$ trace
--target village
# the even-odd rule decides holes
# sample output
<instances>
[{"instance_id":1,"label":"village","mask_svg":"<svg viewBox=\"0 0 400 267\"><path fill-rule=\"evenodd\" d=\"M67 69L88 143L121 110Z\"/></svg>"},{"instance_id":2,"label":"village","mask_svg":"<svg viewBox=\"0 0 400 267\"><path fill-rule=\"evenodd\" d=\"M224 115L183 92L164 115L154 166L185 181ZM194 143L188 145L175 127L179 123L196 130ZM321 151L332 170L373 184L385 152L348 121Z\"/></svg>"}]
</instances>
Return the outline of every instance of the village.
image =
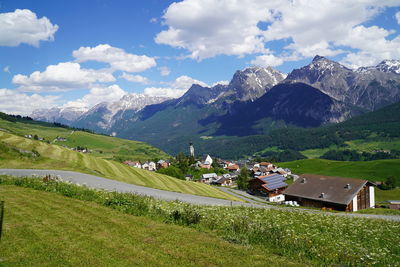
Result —
<instances>
[{"instance_id":1,"label":"village","mask_svg":"<svg viewBox=\"0 0 400 267\"><path fill-rule=\"evenodd\" d=\"M264 161L258 162L251 160L233 161L229 161L213 158L209 155L204 155L201 160L197 160L188 167L198 170L201 174L197 178L189 174L185 174L185 179L210 185L242 190L248 194L271 203L293 206L300 206L316 208L326 210L334 210L351 212L363 209L371 208L375 208L375 193L374 189L376 184L366 180L350 178L337 177L309 174L297 175L292 173L290 169L280 167L273 163ZM156 171L162 169L167 169L171 167L171 161L162 159L155 162L151 161L147 161L142 164L138 161L124 161L123 163L135 168L141 168L150 171ZM190 158L194 159L194 149L191 143L189 147ZM212 170L219 170L219 173L211 171ZM398 207L392 204L391 207Z\"/></svg>"}]
</instances>

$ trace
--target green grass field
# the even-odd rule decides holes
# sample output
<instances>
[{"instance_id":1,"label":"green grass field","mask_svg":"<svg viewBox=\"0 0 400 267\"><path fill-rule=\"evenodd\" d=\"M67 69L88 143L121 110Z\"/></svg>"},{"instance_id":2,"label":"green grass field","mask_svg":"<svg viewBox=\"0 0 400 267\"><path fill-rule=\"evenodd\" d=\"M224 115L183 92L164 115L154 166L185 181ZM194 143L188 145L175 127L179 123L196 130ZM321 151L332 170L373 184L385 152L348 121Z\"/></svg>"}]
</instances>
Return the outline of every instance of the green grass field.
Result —
<instances>
[{"instance_id":1,"label":"green grass field","mask_svg":"<svg viewBox=\"0 0 400 267\"><path fill-rule=\"evenodd\" d=\"M329 150L345 150L343 149L351 150L355 150L361 152L368 152L370 153L376 150L400 150L400 138L384 138L373 137L363 140L358 140L360 139L348 141L344 143L348 146L339 148L334 145L328 148L315 149L311 149L300 151L303 155L310 159L314 158L318 158L322 155Z\"/></svg>"},{"instance_id":2,"label":"green grass field","mask_svg":"<svg viewBox=\"0 0 400 267\"><path fill-rule=\"evenodd\" d=\"M166 159L170 157L169 155L159 149L142 142L128 140L102 135L95 134L58 127L49 127L41 125L39 122L33 123L12 122L0 119L0 129L16 135L23 136L27 134L36 135L54 144L62 146L73 147L82 146L92 150L92 155L103 158L110 159L116 157L120 157L124 159L139 160L143 161L158 158L162 158ZM56 141L56 137L63 137L67 139L67 141Z\"/></svg>"},{"instance_id":3,"label":"green grass field","mask_svg":"<svg viewBox=\"0 0 400 267\"><path fill-rule=\"evenodd\" d=\"M372 181L385 181L387 177L394 175L398 179L400 179L400 159L352 162L342 161L335 161L320 159L304 159L306 160L301 160L289 162L279 163L279 166L291 169L293 173L298 174L306 174L304 173L327 175L331 176L348 177L362 179L366 179ZM391 199L400 199L400 188L393 190L376 190L376 202L380 202Z\"/></svg>"},{"instance_id":4,"label":"green grass field","mask_svg":"<svg viewBox=\"0 0 400 267\"><path fill-rule=\"evenodd\" d=\"M52 193L38 191L14 186L2 185L0 189L0 200L4 200L6 204L3 236L0 242L0 266L178 266L265 266L266 262L272 266L303 266L294 263L286 257L268 254L263 250L257 248L229 243L214 235L205 233L189 228L160 222L144 217L129 215L95 203L73 199Z\"/></svg>"},{"instance_id":5,"label":"green grass field","mask_svg":"<svg viewBox=\"0 0 400 267\"><path fill-rule=\"evenodd\" d=\"M215 188L204 184L181 180L157 173L131 167L115 161L107 160L87 154L77 152L55 145L45 143L14 135L0 131L0 142L5 145L26 151L38 151L41 156L37 158L29 156L25 157L12 154L18 152L3 151L0 155L0 168L24 168L70 170L96 175L120 181L138 185L171 191L211 197L222 198L232 200L239 200L239 199Z\"/></svg>"}]
</instances>

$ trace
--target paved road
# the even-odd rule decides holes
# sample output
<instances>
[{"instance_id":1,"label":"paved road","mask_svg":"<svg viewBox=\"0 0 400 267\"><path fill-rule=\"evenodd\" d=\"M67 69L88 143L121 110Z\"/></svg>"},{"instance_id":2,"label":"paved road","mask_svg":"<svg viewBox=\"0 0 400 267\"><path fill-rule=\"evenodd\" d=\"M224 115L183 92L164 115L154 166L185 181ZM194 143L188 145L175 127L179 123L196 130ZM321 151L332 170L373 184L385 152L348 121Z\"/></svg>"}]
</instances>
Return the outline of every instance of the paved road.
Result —
<instances>
[{"instance_id":1,"label":"paved road","mask_svg":"<svg viewBox=\"0 0 400 267\"><path fill-rule=\"evenodd\" d=\"M322 212L314 210L301 209L297 208L280 207L262 204L258 202L252 201L248 203L232 201L208 197L199 196L150 188L136 185L129 184L96 176L71 171L49 170L14 169L0 169L0 175L25 176L42 176L49 175L58 176L64 180L72 182L72 183L85 185L91 188L103 189L111 191L115 191L123 193L131 193L150 196L160 199L169 200L169 201L178 200L189 203L203 205L243 206L262 208L266 208L281 209L291 211L314 213L322 213L326 215L367 218L380 219L384 219L396 221L400 221L400 216L379 215L375 215L351 213L336 213ZM238 197L246 193L239 191L232 194ZM225 192L232 193L228 190L224 189ZM249 201L246 197L242 199Z\"/></svg>"}]
</instances>

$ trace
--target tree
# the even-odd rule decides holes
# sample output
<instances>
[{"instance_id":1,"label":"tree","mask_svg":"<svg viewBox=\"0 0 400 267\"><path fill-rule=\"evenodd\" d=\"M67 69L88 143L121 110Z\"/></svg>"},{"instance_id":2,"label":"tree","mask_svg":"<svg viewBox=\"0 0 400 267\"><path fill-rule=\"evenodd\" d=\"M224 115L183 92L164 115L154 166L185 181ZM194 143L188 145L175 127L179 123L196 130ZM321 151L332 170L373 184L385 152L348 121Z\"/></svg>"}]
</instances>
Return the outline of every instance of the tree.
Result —
<instances>
[{"instance_id":1,"label":"tree","mask_svg":"<svg viewBox=\"0 0 400 267\"><path fill-rule=\"evenodd\" d=\"M389 176L383 184L382 187L382 189L387 190L395 189L397 186L397 182L396 177L392 176Z\"/></svg>"},{"instance_id":2,"label":"tree","mask_svg":"<svg viewBox=\"0 0 400 267\"><path fill-rule=\"evenodd\" d=\"M238 189L240 189L244 190L248 189L249 173L246 167L242 167L240 171L240 174L238 175L237 182Z\"/></svg>"},{"instance_id":3,"label":"tree","mask_svg":"<svg viewBox=\"0 0 400 267\"><path fill-rule=\"evenodd\" d=\"M37 134L36 133L33 137L34 140L38 140L39 138Z\"/></svg>"}]
</instances>

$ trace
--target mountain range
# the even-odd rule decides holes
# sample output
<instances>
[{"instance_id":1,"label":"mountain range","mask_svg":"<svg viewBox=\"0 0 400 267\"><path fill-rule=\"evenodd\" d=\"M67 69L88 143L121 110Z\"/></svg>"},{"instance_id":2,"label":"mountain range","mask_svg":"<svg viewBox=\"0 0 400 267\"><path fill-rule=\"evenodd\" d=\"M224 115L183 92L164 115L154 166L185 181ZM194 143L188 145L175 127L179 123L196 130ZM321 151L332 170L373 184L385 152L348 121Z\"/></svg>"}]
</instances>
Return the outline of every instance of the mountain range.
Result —
<instances>
[{"instance_id":1,"label":"mountain range","mask_svg":"<svg viewBox=\"0 0 400 267\"><path fill-rule=\"evenodd\" d=\"M108 134L115 133L120 137L145 141L162 148L169 142L169 145L179 139L206 138L213 136L240 136L264 134L274 129L290 126L307 127L314 127L343 121L366 112L375 110L400 100L400 60L385 60L373 67L363 67L356 70L349 69L339 63L316 55L309 65L294 70L287 75L271 68L251 67L236 72L228 85L219 84L212 87L205 87L195 84L181 97L172 99L133 94L124 96L120 101L109 103L100 103L88 111L68 109L59 110L53 109L36 111L32 114L32 118L64 123L77 127L90 129Z\"/></svg>"}]
</instances>

